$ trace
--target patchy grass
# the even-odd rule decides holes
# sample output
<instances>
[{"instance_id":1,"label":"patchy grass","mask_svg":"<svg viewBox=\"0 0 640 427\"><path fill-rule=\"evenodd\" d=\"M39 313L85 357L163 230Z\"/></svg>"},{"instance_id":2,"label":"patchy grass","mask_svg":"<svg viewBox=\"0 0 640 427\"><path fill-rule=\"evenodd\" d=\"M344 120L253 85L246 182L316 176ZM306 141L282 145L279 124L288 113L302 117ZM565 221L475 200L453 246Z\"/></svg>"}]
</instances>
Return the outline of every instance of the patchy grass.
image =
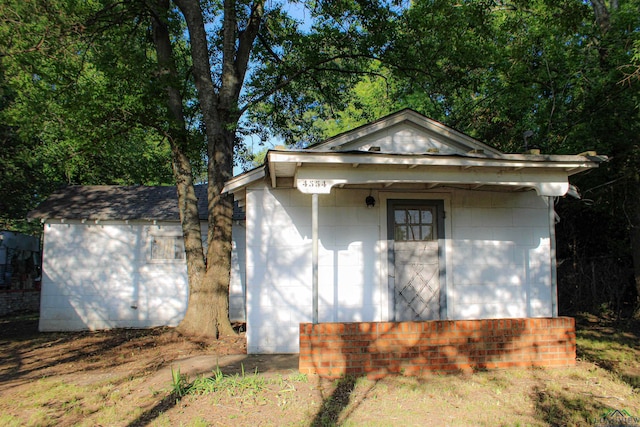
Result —
<instances>
[{"instance_id":1,"label":"patchy grass","mask_svg":"<svg viewBox=\"0 0 640 427\"><path fill-rule=\"evenodd\" d=\"M244 371L244 363L233 369L223 365L204 375L186 375L189 359L229 353L230 349L188 342L169 329L89 334L20 334L14 329L8 336L0 330L0 352L5 356L0 361L0 426L174 426L197 427L222 425L301 426L379 426L402 425L497 426L577 426L602 425L616 417L620 426L640 415L640 395L638 390L640 343L637 324L607 322L599 319L581 318L578 324L578 362L575 367L556 369L520 369L478 372L470 375L434 375L422 378L397 376L375 381L360 377L346 377L335 381L299 374L294 370L273 369L271 356L260 357L262 370Z\"/></svg>"},{"instance_id":2,"label":"patchy grass","mask_svg":"<svg viewBox=\"0 0 640 427\"><path fill-rule=\"evenodd\" d=\"M578 357L590 361L607 370L636 389L640 388L640 320L632 320L616 322L597 318L590 316L584 316L579 319L577 334Z\"/></svg>"}]
</instances>

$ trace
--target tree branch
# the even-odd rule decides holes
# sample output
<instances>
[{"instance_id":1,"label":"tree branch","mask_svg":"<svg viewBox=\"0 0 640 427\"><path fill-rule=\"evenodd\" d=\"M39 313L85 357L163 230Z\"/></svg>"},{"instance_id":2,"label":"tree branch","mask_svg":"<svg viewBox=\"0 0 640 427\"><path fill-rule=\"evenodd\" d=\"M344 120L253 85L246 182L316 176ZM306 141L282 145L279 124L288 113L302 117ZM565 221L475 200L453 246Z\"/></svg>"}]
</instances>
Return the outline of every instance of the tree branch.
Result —
<instances>
[{"instance_id":1,"label":"tree branch","mask_svg":"<svg viewBox=\"0 0 640 427\"><path fill-rule=\"evenodd\" d=\"M236 44L237 18L235 8L235 1L231 0L224 0L223 19L223 38L221 88L220 91L222 106L225 110L229 109L231 99L232 101L236 85L238 85L235 67Z\"/></svg>"},{"instance_id":2,"label":"tree branch","mask_svg":"<svg viewBox=\"0 0 640 427\"><path fill-rule=\"evenodd\" d=\"M219 102L219 98L214 86L211 75L207 37L201 8L198 0L175 0L176 4L185 18L189 32L190 38L190 44L192 53L194 82L198 91L200 101L203 113L214 113Z\"/></svg>"},{"instance_id":3,"label":"tree branch","mask_svg":"<svg viewBox=\"0 0 640 427\"><path fill-rule=\"evenodd\" d=\"M41 49L45 41L46 37L47 36L43 36L34 47L29 48L14 52L0 52L0 58L14 56L33 52L38 51Z\"/></svg>"},{"instance_id":4,"label":"tree branch","mask_svg":"<svg viewBox=\"0 0 640 427\"><path fill-rule=\"evenodd\" d=\"M239 40L237 53L235 63L235 68L237 75L237 84L234 92L234 96L237 101L246 74L248 63L253 46L253 44L260 29L263 13L263 0L256 0L251 8L251 13L246 27L239 35Z\"/></svg>"},{"instance_id":5,"label":"tree branch","mask_svg":"<svg viewBox=\"0 0 640 427\"><path fill-rule=\"evenodd\" d=\"M606 6L602 0L593 0L591 1L595 16L596 21L603 33L606 33L610 27L610 15L608 10Z\"/></svg>"},{"instance_id":6,"label":"tree branch","mask_svg":"<svg viewBox=\"0 0 640 427\"><path fill-rule=\"evenodd\" d=\"M321 66L328 63L341 59L368 59L383 62L381 59L373 55L355 54L341 54L328 58L324 59L307 67L302 68L296 71L289 76L282 76L283 80L280 83L258 96L247 100L243 107L239 107L239 111L240 115L247 111L251 106L263 101L275 93L289 85L298 78L315 70L322 70ZM362 71L361 74L370 74L371 72ZM358 71L353 70L352 73L358 73ZM348 70L342 70L340 71L348 72ZM328 68L324 70L330 70Z\"/></svg>"},{"instance_id":7,"label":"tree branch","mask_svg":"<svg viewBox=\"0 0 640 427\"><path fill-rule=\"evenodd\" d=\"M283 62L282 58L275 53L269 44L268 44L266 39L260 34L257 35L258 39L267 51L272 58L276 63L282 64Z\"/></svg>"}]
</instances>

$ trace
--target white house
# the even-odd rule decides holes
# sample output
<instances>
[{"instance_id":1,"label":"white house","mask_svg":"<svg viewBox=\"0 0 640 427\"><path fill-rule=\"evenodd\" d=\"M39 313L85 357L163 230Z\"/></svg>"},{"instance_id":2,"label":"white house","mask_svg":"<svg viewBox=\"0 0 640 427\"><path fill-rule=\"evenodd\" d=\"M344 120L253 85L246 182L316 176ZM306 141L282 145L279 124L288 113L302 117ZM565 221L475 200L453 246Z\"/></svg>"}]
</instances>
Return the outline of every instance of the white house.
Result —
<instances>
[{"instance_id":1,"label":"white house","mask_svg":"<svg viewBox=\"0 0 640 427\"><path fill-rule=\"evenodd\" d=\"M246 248L247 344L249 353L298 352L300 323L390 321L421 319L470 319L544 317L557 316L554 221L554 200L569 191L569 176L593 167L607 158L590 153L583 155L506 154L410 110L404 110L301 151L269 151L264 166L233 178L226 186L246 212Z\"/></svg>"},{"instance_id":2,"label":"white house","mask_svg":"<svg viewBox=\"0 0 640 427\"><path fill-rule=\"evenodd\" d=\"M590 153L579 155L506 154L410 110L406 109L303 150L269 150L264 165L230 180L223 191L233 194L247 219L234 227L235 260L230 301L234 319L246 319L248 353L286 353L299 351L299 323L547 317L557 316L554 237L554 199L569 192L569 176L596 166L607 158ZM186 268L180 246L175 187L101 187L74 187L81 193L77 197L68 189L56 194L30 215L45 222L40 330L96 329L177 324L184 314L187 298ZM99 196L113 191L113 197Z\"/></svg>"}]
</instances>

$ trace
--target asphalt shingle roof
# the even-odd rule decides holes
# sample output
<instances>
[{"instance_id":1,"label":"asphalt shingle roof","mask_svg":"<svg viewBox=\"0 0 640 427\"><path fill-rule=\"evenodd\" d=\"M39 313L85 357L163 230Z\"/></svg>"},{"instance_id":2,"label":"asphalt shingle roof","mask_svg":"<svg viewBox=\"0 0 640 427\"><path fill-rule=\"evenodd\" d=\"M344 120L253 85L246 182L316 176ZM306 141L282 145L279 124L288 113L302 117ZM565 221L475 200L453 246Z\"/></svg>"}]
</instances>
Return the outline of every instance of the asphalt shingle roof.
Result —
<instances>
[{"instance_id":1,"label":"asphalt shingle roof","mask_svg":"<svg viewBox=\"0 0 640 427\"><path fill-rule=\"evenodd\" d=\"M28 213L28 217L34 219L76 219L99 220L150 220L179 221L179 216L177 198L177 191L175 186L67 186L55 192L35 209ZM207 206L206 185L195 185L198 202L200 220L207 220Z\"/></svg>"}]
</instances>

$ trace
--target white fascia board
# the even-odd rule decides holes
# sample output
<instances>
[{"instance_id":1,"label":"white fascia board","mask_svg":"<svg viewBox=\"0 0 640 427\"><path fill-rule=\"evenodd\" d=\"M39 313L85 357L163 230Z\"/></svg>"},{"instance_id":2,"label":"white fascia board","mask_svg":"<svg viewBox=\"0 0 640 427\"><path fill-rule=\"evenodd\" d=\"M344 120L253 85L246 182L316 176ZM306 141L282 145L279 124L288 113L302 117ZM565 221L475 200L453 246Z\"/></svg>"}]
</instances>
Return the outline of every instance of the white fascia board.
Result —
<instances>
[{"instance_id":1,"label":"white fascia board","mask_svg":"<svg viewBox=\"0 0 640 427\"><path fill-rule=\"evenodd\" d=\"M442 166L470 168L510 168L523 169L528 168L561 169L575 173L581 170L596 167L598 162L583 156L536 156L532 158L526 155L510 155L499 158L491 158L476 156L444 156L383 154L320 152L269 152L269 163L293 163L306 165L310 164L319 165L388 165L412 167L423 166Z\"/></svg>"},{"instance_id":2,"label":"white fascia board","mask_svg":"<svg viewBox=\"0 0 640 427\"><path fill-rule=\"evenodd\" d=\"M247 186L252 183L264 178L266 176L265 165L259 167L239 175L226 182L223 188L222 192L223 194L230 193L234 193L239 190Z\"/></svg>"},{"instance_id":3,"label":"white fascia board","mask_svg":"<svg viewBox=\"0 0 640 427\"><path fill-rule=\"evenodd\" d=\"M453 168L454 173L465 177L464 183L470 183L471 172L485 170L494 171L504 169L510 170L514 173L525 173L529 171L548 172L556 172L566 177L587 169L597 167L599 163L607 160L606 156L556 155L536 155L504 154L498 158L479 155L454 156L406 155L378 153L351 153L308 151L271 151L267 153L266 164L229 180L223 189L223 193L236 193L250 184L266 177L268 168L271 184L275 189L278 176L277 164L292 165L288 169L294 173L282 173L282 177L294 178L294 186L302 182L298 172L312 168L325 169L327 174L334 174L344 165L348 169L359 170L352 165L369 165L385 167L390 173L397 174L401 167L416 173L408 176L425 176L425 171L419 166ZM516 179L522 185L530 186L533 184ZM397 181L390 177L388 182L392 183ZM386 169L375 169L378 173ZM423 182L422 178L412 182ZM313 179L306 175L303 179ZM477 184L489 184L481 181ZM439 182L433 179L429 182ZM559 190L553 190L554 195Z\"/></svg>"}]
</instances>

